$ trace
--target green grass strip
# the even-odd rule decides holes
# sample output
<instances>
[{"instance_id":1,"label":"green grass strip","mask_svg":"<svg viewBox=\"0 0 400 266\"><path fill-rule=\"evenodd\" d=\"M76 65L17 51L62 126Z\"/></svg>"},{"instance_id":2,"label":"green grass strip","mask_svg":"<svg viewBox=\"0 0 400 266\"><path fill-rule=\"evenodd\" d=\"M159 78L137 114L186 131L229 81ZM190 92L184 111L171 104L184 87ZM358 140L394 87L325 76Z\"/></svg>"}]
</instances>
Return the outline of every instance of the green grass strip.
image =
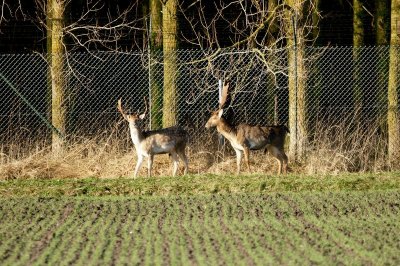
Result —
<instances>
[{"instance_id":1,"label":"green grass strip","mask_svg":"<svg viewBox=\"0 0 400 266\"><path fill-rule=\"evenodd\" d=\"M393 190L400 189L400 172L388 172L386 173L350 174L313 176L303 175L293 175L273 176L256 174L243 176L229 175L193 175L173 177L160 177L132 179L123 177L106 179L91 178L79 179L36 179L22 180L0 181L0 197L41 196L45 197L68 196L159 196L182 195L217 194L248 193L255 193L317 191L357 191L380 190Z\"/></svg>"}]
</instances>

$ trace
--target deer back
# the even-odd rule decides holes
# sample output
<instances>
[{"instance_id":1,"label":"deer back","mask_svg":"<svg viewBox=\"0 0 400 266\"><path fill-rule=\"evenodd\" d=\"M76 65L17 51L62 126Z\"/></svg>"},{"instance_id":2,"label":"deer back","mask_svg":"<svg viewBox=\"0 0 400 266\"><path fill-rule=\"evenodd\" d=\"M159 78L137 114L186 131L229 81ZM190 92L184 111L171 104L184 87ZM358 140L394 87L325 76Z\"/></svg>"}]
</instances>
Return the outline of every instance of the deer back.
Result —
<instances>
[{"instance_id":1,"label":"deer back","mask_svg":"<svg viewBox=\"0 0 400 266\"><path fill-rule=\"evenodd\" d=\"M149 131L143 131L144 140L142 145L146 150L151 151L155 153L169 153L170 150L184 150L187 144L189 136L186 130L179 126L171 127L157 130Z\"/></svg>"},{"instance_id":2,"label":"deer back","mask_svg":"<svg viewBox=\"0 0 400 266\"><path fill-rule=\"evenodd\" d=\"M264 148L266 145L271 143L272 139L273 132L269 129L259 126L253 126L246 124L241 124L237 126L237 132L236 134L238 143L245 145L251 149L257 150L260 149Z\"/></svg>"},{"instance_id":3,"label":"deer back","mask_svg":"<svg viewBox=\"0 0 400 266\"><path fill-rule=\"evenodd\" d=\"M262 127L264 131L266 131L270 132L270 144L277 147L278 148L282 149L284 148L285 140L287 133L289 133L289 129L284 125L278 125L274 126L270 126Z\"/></svg>"}]
</instances>

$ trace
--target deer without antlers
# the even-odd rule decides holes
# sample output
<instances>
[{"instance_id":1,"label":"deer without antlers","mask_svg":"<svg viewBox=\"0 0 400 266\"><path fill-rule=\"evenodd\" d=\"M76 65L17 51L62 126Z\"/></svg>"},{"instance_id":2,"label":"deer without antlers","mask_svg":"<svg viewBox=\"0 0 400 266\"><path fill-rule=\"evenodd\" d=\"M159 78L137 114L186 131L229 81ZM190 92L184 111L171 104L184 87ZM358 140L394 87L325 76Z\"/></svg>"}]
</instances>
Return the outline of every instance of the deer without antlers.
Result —
<instances>
[{"instance_id":1,"label":"deer without antlers","mask_svg":"<svg viewBox=\"0 0 400 266\"><path fill-rule=\"evenodd\" d=\"M223 87L220 99L219 100L219 106L218 110L212 112L210 117L205 126L207 128L216 127L218 132L224 136L235 150L237 159L237 174L239 174L241 168L240 166L242 157L242 153L244 153L245 162L249 171L250 171L249 158L249 150L259 150L263 149L268 152L277 159L279 166L278 173L287 172L287 165L288 159L284 151L285 136L289 131L287 127L283 125L273 126L264 126L254 125L254 126L242 123L237 126L232 126L222 117L223 113L223 107L226 101L229 85L227 82Z\"/></svg>"},{"instance_id":2,"label":"deer without antlers","mask_svg":"<svg viewBox=\"0 0 400 266\"><path fill-rule=\"evenodd\" d=\"M185 150L188 139L188 133L181 127L177 126L150 131L143 131L138 123L145 117L147 110L147 104L145 112L139 115L135 113L129 114L125 113L122 107L121 98L118 101L118 110L129 124L131 138L136 150L138 158L134 174L135 179L145 157L148 157L148 175L150 178L154 156L156 154L170 154L173 161L173 176L175 176L178 168L179 157L184 163L184 174L186 174L188 169L188 161Z\"/></svg>"}]
</instances>

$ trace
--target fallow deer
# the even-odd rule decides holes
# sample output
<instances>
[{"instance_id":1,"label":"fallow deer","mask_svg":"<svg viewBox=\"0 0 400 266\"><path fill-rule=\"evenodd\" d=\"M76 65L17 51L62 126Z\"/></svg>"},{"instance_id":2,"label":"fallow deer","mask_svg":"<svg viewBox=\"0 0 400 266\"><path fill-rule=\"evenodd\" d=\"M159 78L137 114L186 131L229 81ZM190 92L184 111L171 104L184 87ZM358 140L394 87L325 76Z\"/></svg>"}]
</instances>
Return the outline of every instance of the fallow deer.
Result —
<instances>
[{"instance_id":1,"label":"fallow deer","mask_svg":"<svg viewBox=\"0 0 400 266\"><path fill-rule=\"evenodd\" d=\"M216 127L217 131L225 137L230 143L236 153L237 161L237 174L239 174L241 168L240 166L242 157L242 153L244 153L245 162L249 171L250 171L249 158L249 150L259 150L263 149L268 152L277 159L279 165L278 174L285 173L287 172L287 167L288 159L284 151L285 136L289 131L287 127L283 125L273 126L264 126L254 125L254 126L242 123L237 126L232 126L222 117L223 113L223 107L226 101L229 85L227 82L223 87L220 99L219 100L219 106L218 110L212 112L210 117L205 126L207 128Z\"/></svg>"},{"instance_id":2,"label":"fallow deer","mask_svg":"<svg viewBox=\"0 0 400 266\"><path fill-rule=\"evenodd\" d=\"M141 129L140 122L145 117L147 110L147 105L144 113L140 114L135 113L127 114L122 107L121 99L119 99L117 107L125 120L129 122L130 135L138 156L134 174L135 179L145 157L148 157L148 175L150 178L153 163L154 155L159 154L170 154L173 161L173 176L175 176L178 168L179 157L184 162L184 174L186 174L188 170L188 161L185 150L188 140L188 133L182 128L178 126L149 131L144 131Z\"/></svg>"}]
</instances>

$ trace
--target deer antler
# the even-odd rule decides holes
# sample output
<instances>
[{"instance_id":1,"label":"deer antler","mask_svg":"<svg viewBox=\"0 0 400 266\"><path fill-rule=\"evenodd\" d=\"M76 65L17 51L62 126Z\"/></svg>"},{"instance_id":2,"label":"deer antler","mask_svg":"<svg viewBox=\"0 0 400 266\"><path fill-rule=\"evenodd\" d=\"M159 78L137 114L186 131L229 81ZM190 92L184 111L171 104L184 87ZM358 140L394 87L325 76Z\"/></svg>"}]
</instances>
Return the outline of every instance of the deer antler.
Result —
<instances>
[{"instance_id":1,"label":"deer antler","mask_svg":"<svg viewBox=\"0 0 400 266\"><path fill-rule=\"evenodd\" d=\"M126 113L123 111L122 106L122 102L120 98L118 101L117 107L118 111L122 114L123 118L127 120Z\"/></svg>"},{"instance_id":2,"label":"deer antler","mask_svg":"<svg viewBox=\"0 0 400 266\"><path fill-rule=\"evenodd\" d=\"M225 103L227 99L228 92L229 86L229 81L226 81L224 85L222 90L221 97L219 103L219 109L221 109Z\"/></svg>"},{"instance_id":3,"label":"deer antler","mask_svg":"<svg viewBox=\"0 0 400 266\"><path fill-rule=\"evenodd\" d=\"M144 115L147 113L148 109L147 100L146 102L146 97L143 97L144 99L145 110L143 114Z\"/></svg>"}]
</instances>

